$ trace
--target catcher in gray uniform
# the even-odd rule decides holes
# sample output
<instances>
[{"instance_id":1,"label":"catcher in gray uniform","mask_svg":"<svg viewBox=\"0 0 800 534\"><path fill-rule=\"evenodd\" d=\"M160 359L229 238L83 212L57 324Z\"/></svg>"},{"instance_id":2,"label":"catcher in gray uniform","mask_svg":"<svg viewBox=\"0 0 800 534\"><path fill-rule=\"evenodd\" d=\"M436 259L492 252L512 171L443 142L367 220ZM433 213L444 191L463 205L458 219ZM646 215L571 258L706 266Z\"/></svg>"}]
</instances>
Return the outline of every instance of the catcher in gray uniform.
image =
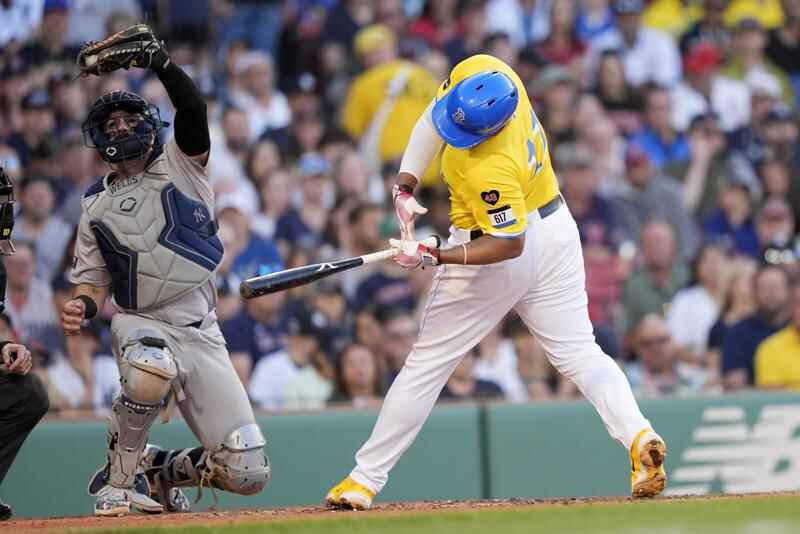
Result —
<instances>
[{"instance_id":1,"label":"catcher in gray uniform","mask_svg":"<svg viewBox=\"0 0 800 534\"><path fill-rule=\"evenodd\" d=\"M112 345L119 366L122 389L111 410L106 464L91 478L89 492L96 496L95 515L122 515L134 508L145 512L187 511L188 501L178 488L192 485L209 486L245 495L257 494L269 481L270 465L264 453L265 438L256 423L247 394L233 368L215 314L216 296L215 273L224 253L213 216L213 192L205 171L210 145L205 103L187 73L171 62L162 44L147 26L137 25L83 51L78 61L87 74L99 74L132 66L154 70L176 108L174 138L162 146L158 134L163 125L157 110L136 94L116 91L98 98L82 128L88 145L97 149L112 170L85 193L71 274L75 297L64 305L61 322L67 336L79 333L82 322L95 316L109 295L120 310L111 322ZM167 451L147 443L148 431L160 412L166 421L175 404L203 447Z\"/></svg>"}]
</instances>

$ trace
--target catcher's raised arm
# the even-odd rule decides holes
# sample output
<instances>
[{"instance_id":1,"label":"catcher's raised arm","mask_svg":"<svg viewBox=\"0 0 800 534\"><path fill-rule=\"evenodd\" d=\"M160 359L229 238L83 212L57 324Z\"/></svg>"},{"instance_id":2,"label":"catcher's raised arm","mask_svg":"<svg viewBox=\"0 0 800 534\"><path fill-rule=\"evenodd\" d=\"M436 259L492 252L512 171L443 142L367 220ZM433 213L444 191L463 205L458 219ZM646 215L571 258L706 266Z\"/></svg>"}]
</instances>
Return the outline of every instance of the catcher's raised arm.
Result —
<instances>
[{"instance_id":1,"label":"catcher's raised arm","mask_svg":"<svg viewBox=\"0 0 800 534\"><path fill-rule=\"evenodd\" d=\"M174 127L176 144L181 151L198 164L205 166L207 162L210 143L205 102L191 78L179 67L170 60L164 42L158 39L151 28L145 24L137 24L114 34L100 42L88 43L78 54L77 62L83 76L94 75L100 76L121 69L128 69L134 67L153 70L164 86L176 110Z\"/></svg>"}]
</instances>

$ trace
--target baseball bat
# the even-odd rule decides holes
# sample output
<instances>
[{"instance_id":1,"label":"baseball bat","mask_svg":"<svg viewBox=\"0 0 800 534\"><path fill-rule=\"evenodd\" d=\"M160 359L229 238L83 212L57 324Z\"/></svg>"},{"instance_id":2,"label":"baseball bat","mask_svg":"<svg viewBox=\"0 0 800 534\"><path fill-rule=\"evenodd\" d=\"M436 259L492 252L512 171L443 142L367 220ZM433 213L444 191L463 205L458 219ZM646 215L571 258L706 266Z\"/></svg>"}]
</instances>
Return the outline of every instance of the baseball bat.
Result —
<instances>
[{"instance_id":1,"label":"baseball bat","mask_svg":"<svg viewBox=\"0 0 800 534\"><path fill-rule=\"evenodd\" d=\"M243 298L250 299L290 289L351 269L367 264L390 259L399 253L397 249L388 249L364 255L330 262L326 262L302 266L246 279L240 283L240 293ZM434 236L421 241L428 246L438 246L439 240Z\"/></svg>"}]
</instances>

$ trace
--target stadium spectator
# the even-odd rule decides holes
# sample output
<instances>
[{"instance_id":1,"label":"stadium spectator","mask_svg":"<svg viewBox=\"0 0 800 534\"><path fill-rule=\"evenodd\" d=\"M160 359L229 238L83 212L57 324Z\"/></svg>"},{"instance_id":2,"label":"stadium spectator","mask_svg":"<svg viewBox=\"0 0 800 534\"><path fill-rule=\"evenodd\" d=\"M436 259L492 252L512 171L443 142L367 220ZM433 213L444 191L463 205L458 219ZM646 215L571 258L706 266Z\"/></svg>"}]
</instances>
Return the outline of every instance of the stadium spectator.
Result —
<instances>
[{"instance_id":1,"label":"stadium spectator","mask_svg":"<svg viewBox=\"0 0 800 534\"><path fill-rule=\"evenodd\" d=\"M246 112L248 117L248 141L253 142L266 133L273 130L279 130L288 126L291 120L291 111L285 95L276 88L274 60L264 52L254 50L246 53L237 58L235 62L235 72L237 79L230 96L232 104Z\"/></svg>"},{"instance_id":2,"label":"stadium spectator","mask_svg":"<svg viewBox=\"0 0 800 534\"><path fill-rule=\"evenodd\" d=\"M727 329L722 340L721 369L723 384L726 390L735 390L752 386L754 382L754 361L756 349L761 342L784 327L789 317L788 309L790 286L788 276L785 270L778 266L766 264L759 269L754 278L755 312Z\"/></svg>"},{"instance_id":3,"label":"stadium spectator","mask_svg":"<svg viewBox=\"0 0 800 534\"><path fill-rule=\"evenodd\" d=\"M623 239L623 233L616 216L614 207L610 201L598 193L599 177L594 167L592 154L585 146L578 144L562 144L557 153L556 170L563 183L562 192L577 223L583 245L590 318L595 326L612 324L620 312L620 294L625 273L616 253Z\"/></svg>"},{"instance_id":4,"label":"stadium spectator","mask_svg":"<svg viewBox=\"0 0 800 534\"><path fill-rule=\"evenodd\" d=\"M729 173L726 183L721 184L719 206L705 220L703 224L703 231L706 240L717 243L724 247L729 248L736 253L753 258L757 258L759 254L759 244L753 216L753 198L759 194L749 172L740 168Z\"/></svg>"},{"instance_id":5,"label":"stadium spectator","mask_svg":"<svg viewBox=\"0 0 800 534\"><path fill-rule=\"evenodd\" d=\"M249 396L259 408L266 410L299 409L322 408L332 391L332 367L325 356L320 353L317 332L310 312L304 304L295 306L291 314L286 321L286 347L260 360L253 369L248 388Z\"/></svg>"},{"instance_id":6,"label":"stadium spectator","mask_svg":"<svg viewBox=\"0 0 800 534\"><path fill-rule=\"evenodd\" d=\"M731 45L731 52L726 63L721 70L722 74L731 78L739 80L745 80L752 74L756 72L765 72L778 80L780 87L782 100L787 104L792 104L794 100L794 93L786 73L772 63L765 54L768 36L762 24L754 18L744 18L736 24Z\"/></svg>"},{"instance_id":7,"label":"stadium spectator","mask_svg":"<svg viewBox=\"0 0 800 534\"><path fill-rule=\"evenodd\" d=\"M405 362L406 358L411 351L413 343L419 327L411 314L405 311L400 310L386 314L382 321L382 328L384 341L382 345L382 351L381 355L384 361L386 372L385 384L391 385Z\"/></svg>"},{"instance_id":8,"label":"stadium spectator","mask_svg":"<svg viewBox=\"0 0 800 534\"><path fill-rule=\"evenodd\" d=\"M750 102L750 91L745 82L718 75L723 59L721 51L708 43L700 42L688 49L683 59L684 79L675 86L672 92L673 114L672 118L673 126L679 131L686 131L694 117L712 112L718 116L721 128L727 132L732 131L746 125L749 120Z\"/></svg>"},{"instance_id":9,"label":"stadium spectator","mask_svg":"<svg viewBox=\"0 0 800 534\"><path fill-rule=\"evenodd\" d=\"M328 221L328 213L329 205L325 204L331 201L328 179L331 169L331 165L325 158L318 154L308 154L301 159L298 165L297 176L301 183L301 198L300 202L286 210L277 221L274 237L283 256L287 256L290 248L299 247L311 251L321 243L324 230Z\"/></svg>"},{"instance_id":10,"label":"stadium spectator","mask_svg":"<svg viewBox=\"0 0 800 534\"><path fill-rule=\"evenodd\" d=\"M795 255L795 222L793 213L786 200L780 197L772 197L767 199L757 212L756 219L756 231L760 245L759 256L770 263L793 263L797 259ZM789 255L786 259L770 257L769 250L787 251Z\"/></svg>"},{"instance_id":11,"label":"stadium spectator","mask_svg":"<svg viewBox=\"0 0 800 534\"><path fill-rule=\"evenodd\" d=\"M66 40L68 44L78 47L89 41L100 41L108 36L107 22L113 14L123 14L131 17L137 21L142 20L141 3L136 0L122 0L111 2L103 0L83 0L76 2L70 2L69 9Z\"/></svg>"},{"instance_id":12,"label":"stadium spectator","mask_svg":"<svg viewBox=\"0 0 800 534\"><path fill-rule=\"evenodd\" d=\"M681 202L681 193L677 182L654 169L646 152L635 143L630 143L625 154L626 180L614 198L617 213L627 239L635 243L641 243L640 236L643 224L649 219L660 218L668 222L676 236L678 247L676 251L680 258L687 259L691 257L696 247L697 235L693 220Z\"/></svg>"},{"instance_id":13,"label":"stadium spectator","mask_svg":"<svg viewBox=\"0 0 800 534\"><path fill-rule=\"evenodd\" d=\"M19 337L20 341L31 349L43 349L49 352L56 352L62 349L63 341L56 311L53 305L53 294L49 283L35 276L35 264L36 252L32 243L15 239L16 254L5 257L4 262L7 272L8 279L6 299L6 313L11 318L12 324Z\"/></svg>"},{"instance_id":14,"label":"stadium spectator","mask_svg":"<svg viewBox=\"0 0 800 534\"><path fill-rule=\"evenodd\" d=\"M356 35L354 47L365 68L361 74L353 80L342 108L341 125L352 138L361 140L359 150L370 172L379 171L381 164L401 156L417 118L426 108L435 95L437 83L428 71L412 62L400 59L395 34L385 25L373 25L362 30Z\"/></svg>"},{"instance_id":15,"label":"stadium spectator","mask_svg":"<svg viewBox=\"0 0 800 534\"><path fill-rule=\"evenodd\" d=\"M625 371L635 395L642 398L657 398L665 396L683 396L701 393L706 385L707 373L692 367L679 359L665 321L660 315L650 313L643 316L636 326L633 344L636 360L625 365Z\"/></svg>"},{"instance_id":16,"label":"stadium spectator","mask_svg":"<svg viewBox=\"0 0 800 534\"><path fill-rule=\"evenodd\" d=\"M755 271L755 264L750 261L733 260L729 266L730 272L729 277L726 281L725 298L717 318L709 332L707 343L707 353L705 358L708 368L715 371L718 377L720 375L722 342L729 329L741 320L751 315L755 310L755 303L753 278Z\"/></svg>"},{"instance_id":17,"label":"stadium spectator","mask_svg":"<svg viewBox=\"0 0 800 534\"><path fill-rule=\"evenodd\" d=\"M575 23L577 7L573 0L552 0L550 10L550 30L548 36L534 45L538 53L548 62L558 64L571 69L579 80L582 74L584 58L587 48L585 43L578 37Z\"/></svg>"},{"instance_id":18,"label":"stadium spectator","mask_svg":"<svg viewBox=\"0 0 800 534\"><path fill-rule=\"evenodd\" d=\"M674 233L670 225L660 219L647 222L642 228L641 243L641 255L642 265L632 273L623 286L622 300L624 305L624 324L626 329L634 328L646 314L663 315L678 290L685 286L689 278L688 271L677 255Z\"/></svg>"},{"instance_id":19,"label":"stadium spectator","mask_svg":"<svg viewBox=\"0 0 800 534\"><path fill-rule=\"evenodd\" d=\"M19 131L13 133L6 139L6 143L16 150L18 159L23 167L27 167L30 163L34 149L40 145L55 127L55 115L52 109L50 96L45 89L35 89L23 97L21 104L21 118L22 122Z\"/></svg>"},{"instance_id":20,"label":"stadium spectator","mask_svg":"<svg viewBox=\"0 0 800 534\"><path fill-rule=\"evenodd\" d=\"M64 255L65 248L72 235L72 227L58 215L54 213L55 197L51 181L42 177L33 176L22 180L20 195L21 212L15 223L15 239L32 242L37 252L35 256L36 262L35 276L44 281L48 282L53 279Z\"/></svg>"},{"instance_id":21,"label":"stadium spectator","mask_svg":"<svg viewBox=\"0 0 800 534\"><path fill-rule=\"evenodd\" d=\"M285 318L283 312L283 306L286 300L286 295L283 291L253 299L246 300L243 309L233 317L221 323L221 329L226 341L231 360L243 384L247 387L250 381L251 372L262 358L284 349L286 345L286 339Z\"/></svg>"},{"instance_id":22,"label":"stadium spectator","mask_svg":"<svg viewBox=\"0 0 800 534\"><path fill-rule=\"evenodd\" d=\"M497 383L489 380L477 378L474 370L476 362L476 349L472 349L463 356L445 385L439 397L440 402L444 402L456 400L477 400L502 399L503 391Z\"/></svg>"},{"instance_id":23,"label":"stadium spectator","mask_svg":"<svg viewBox=\"0 0 800 534\"><path fill-rule=\"evenodd\" d=\"M557 145L563 142L573 141L575 136L574 124L575 114L575 106L578 94L577 80L569 69L558 65L549 65L543 69L533 88L533 98L541 103L536 110L538 118L544 126L550 141Z\"/></svg>"},{"instance_id":24,"label":"stadium spectator","mask_svg":"<svg viewBox=\"0 0 800 534\"><path fill-rule=\"evenodd\" d=\"M476 358L472 364L472 376L479 381L485 381L495 384L500 387L504 399L514 402L523 402L527 396L524 385L519 375L516 351L512 340L502 335L503 323L501 322L480 341L474 354Z\"/></svg>"},{"instance_id":25,"label":"stadium spectator","mask_svg":"<svg viewBox=\"0 0 800 534\"><path fill-rule=\"evenodd\" d=\"M691 263L691 280L688 286L676 293L666 314L667 326L680 359L688 363L705 367L709 366L706 360L709 332L719 316L726 283L724 272L726 257L723 250L717 246L712 244L702 246Z\"/></svg>"},{"instance_id":26,"label":"stadium spectator","mask_svg":"<svg viewBox=\"0 0 800 534\"><path fill-rule=\"evenodd\" d=\"M580 8L577 15L576 24L576 30L578 38L587 43L592 43L598 37L614 28L614 15L611 9L609 0L582 0L580 3Z\"/></svg>"},{"instance_id":27,"label":"stadium spectator","mask_svg":"<svg viewBox=\"0 0 800 534\"><path fill-rule=\"evenodd\" d=\"M486 13L487 31L492 32L501 32L509 36L516 47L521 48L534 42L545 38L550 33L550 7L552 0L489 0Z\"/></svg>"},{"instance_id":28,"label":"stadium spectator","mask_svg":"<svg viewBox=\"0 0 800 534\"><path fill-rule=\"evenodd\" d=\"M333 405L346 403L355 408L374 408L379 407L382 401L383 387L376 355L370 349L357 343L351 343L339 356L337 362L336 387L328 402Z\"/></svg>"},{"instance_id":29,"label":"stadium spectator","mask_svg":"<svg viewBox=\"0 0 800 534\"><path fill-rule=\"evenodd\" d=\"M797 362L800 358L800 287L796 283L791 290L791 322L781 330L767 338L758 345L755 358L755 385L760 388L800 390L800 366Z\"/></svg>"},{"instance_id":30,"label":"stadium spectator","mask_svg":"<svg viewBox=\"0 0 800 534\"><path fill-rule=\"evenodd\" d=\"M624 133L630 135L640 130L642 125L642 118L643 102L640 92L632 87L625 78L623 58L618 50L608 49L601 53L598 62L596 81L592 92L597 95L602 105L615 125Z\"/></svg>"},{"instance_id":31,"label":"stadium spectator","mask_svg":"<svg viewBox=\"0 0 800 534\"><path fill-rule=\"evenodd\" d=\"M444 50L452 66L464 59L482 51L483 43L486 32L486 0L468 0L463 7L460 24L463 31L445 44Z\"/></svg>"},{"instance_id":32,"label":"stadium spectator","mask_svg":"<svg viewBox=\"0 0 800 534\"><path fill-rule=\"evenodd\" d=\"M798 95L798 77L800 73L800 2L793 0L783 0L781 4L783 9L784 21L782 26L770 30L768 42L765 53L771 62L787 73L793 86L796 100ZM797 101L793 105L797 105Z\"/></svg>"},{"instance_id":33,"label":"stadium spectator","mask_svg":"<svg viewBox=\"0 0 800 534\"><path fill-rule=\"evenodd\" d=\"M22 0L0 5L0 17L4 22L0 27L0 46L12 53L16 51L31 35L35 34L41 23L44 4L41 0Z\"/></svg>"},{"instance_id":34,"label":"stadium spectator","mask_svg":"<svg viewBox=\"0 0 800 534\"><path fill-rule=\"evenodd\" d=\"M695 46L699 44L707 44L719 50L727 50L730 45L731 36L724 19L725 10L728 5L729 0L703 0L702 5L703 9L702 18L693 24L680 38L680 49L684 57Z\"/></svg>"},{"instance_id":35,"label":"stadium spectator","mask_svg":"<svg viewBox=\"0 0 800 534\"><path fill-rule=\"evenodd\" d=\"M97 415L108 416L113 401L120 391L120 376L114 357L110 354L101 354L102 337L105 326L95 319L77 335L65 337L65 353L54 354L51 362L40 374L51 395L50 399L51 409L62 412L61 416L86 410L93 411Z\"/></svg>"},{"instance_id":36,"label":"stadium spectator","mask_svg":"<svg viewBox=\"0 0 800 534\"><path fill-rule=\"evenodd\" d=\"M685 163L689 158L689 146L686 137L682 131L677 130L673 124L673 98L671 92L665 87L654 86L645 91L644 104L644 122L642 130L632 136L631 142L639 145L648 155L652 165L659 168L672 164Z\"/></svg>"},{"instance_id":37,"label":"stadium spectator","mask_svg":"<svg viewBox=\"0 0 800 534\"><path fill-rule=\"evenodd\" d=\"M67 19L70 6L68 0L49 0L44 3L44 8L36 39L28 42L19 52L20 57L29 65L40 67L52 62L63 62L70 63L74 62L78 51L77 47L68 45L65 41L67 26Z\"/></svg>"},{"instance_id":38,"label":"stadium spectator","mask_svg":"<svg viewBox=\"0 0 800 534\"><path fill-rule=\"evenodd\" d=\"M426 0L420 14L408 28L408 35L413 38L419 39L432 48L438 48L460 34L460 27L458 17L456 13L457 0ZM356 35L356 48L358 52L358 37Z\"/></svg>"},{"instance_id":39,"label":"stadium spectator","mask_svg":"<svg viewBox=\"0 0 800 534\"><path fill-rule=\"evenodd\" d=\"M680 55L676 43L667 35L643 25L641 21L641 13L644 7L643 0L613 0L612 5L615 16L615 27L596 38L592 44L588 59L591 67L595 67L599 53L610 48L622 51L627 81L632 85L638 87L650 82L666 87L670 87L679 81L681 74Z\"/></svg>"},{"instance_id":40,"label":"stadium spectator","mask_svg":"<svg viewBox=\"0 0 800 534\"><path fill-rule=\"evenodd\" d=\"M692 118L687 133L690 157L687 162L667 166L663 169L664 173L681 183L682 200L687 209L701 219L710 215L719 202L720 189L727 175L734 171L726 150L726 139L720 127L719 118L715 113L709 112Z\"/></svg>"}]
</instances>

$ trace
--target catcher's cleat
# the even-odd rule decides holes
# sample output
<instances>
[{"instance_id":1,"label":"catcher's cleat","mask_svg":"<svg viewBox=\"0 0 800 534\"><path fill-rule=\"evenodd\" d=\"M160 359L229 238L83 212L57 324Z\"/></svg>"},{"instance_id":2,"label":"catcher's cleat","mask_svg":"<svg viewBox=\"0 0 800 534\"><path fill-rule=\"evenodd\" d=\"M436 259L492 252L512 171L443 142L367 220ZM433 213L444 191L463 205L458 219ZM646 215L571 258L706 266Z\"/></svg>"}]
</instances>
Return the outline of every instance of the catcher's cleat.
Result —
<instances>
[{"instance_id":1,"label":"catcher's cleat","mask_svg":"<svg viewBox=\"0 0 800 534\"><path fill-rule=\"evenodd\" d=\"M637 498L655 497L663 492L667 482L667 478L664 466L666 454L666 445L663 439L651 429L644 429L636 437L631 447L631 472L632 497Z\"/></svg>"},{"instance_id":2,"label":"catcher's cleat","mask_svg":"<svg viewBox=\"0 0 800 534\"><path fill-rule=\"evenodd\" d=\"M150 496L165 507L168 512L186 512L190 511L190 504L189 500L179 488L174 487L162 471L162 465L157 463L157 459L166 457L168 452L156 445L148 443L146 446L140 461L140 467L143 471L150 486Z\"/></svg>"},{"instance_id":3,"label":"catcher's cleat","mask_svg":"<svg viewBox=\"0 0 800 534\"><path fill-rule=\"evenodd\" d=\"M325 499L326 504L329 508L340 509L365 510L370 508L375 494L376 493L358 483L348 476L342 481L328 492Z\"/></svg>"},{"instance_id":4,"label":"catcher's cleat","mask_svg":"<svg viewBox=\"0 0 800 534\"><path fill-rule=\"evenodd\" d=\"M160 503L150 498L150 484L144 475L140 473L136 474L133 487L128 489L122 488L117 488L106 483L108 465L96 471L89 483L88 490L89 495L97 497L94 508L95 515L102 516L120 516L128 514L132 508L147 513L155 514L163 512L164 508Z\"/></svg>"}]
</instances>

